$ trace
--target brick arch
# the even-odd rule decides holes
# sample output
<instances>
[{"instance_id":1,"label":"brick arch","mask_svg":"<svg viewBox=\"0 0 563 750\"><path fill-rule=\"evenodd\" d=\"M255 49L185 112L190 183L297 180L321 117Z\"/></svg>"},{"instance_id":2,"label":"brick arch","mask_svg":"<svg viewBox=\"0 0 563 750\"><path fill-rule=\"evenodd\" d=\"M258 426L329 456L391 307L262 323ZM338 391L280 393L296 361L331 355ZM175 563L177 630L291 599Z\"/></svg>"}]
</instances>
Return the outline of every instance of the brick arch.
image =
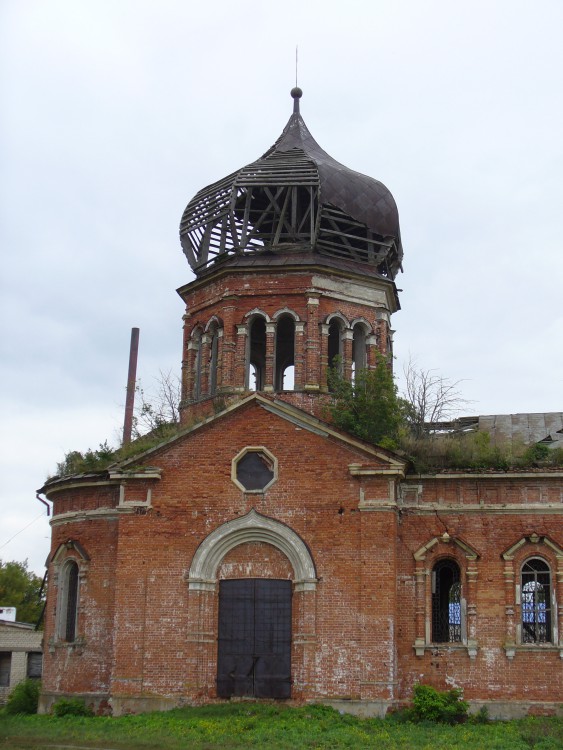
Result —
<instances>
[{"instance_id":1,"label":"brick arch","mask_svg":"<svg viewBox=\"0 0 563 750\"><path fill-rule=\"evenodd\" d=\"M286 307L280 309L275 312L272 317L272 320L277 322L280 317L284 315L287 315L292 318L296 322L300 322L301 320L298 314L293 310L286 306Z\"/></svg>"},{"instance_id":2,"label":"brick arch","mask_svg":"<svg viewBox=\"0 0 563 750\"><path fill-rule=\"evenodd\" d=\"M354 319L350 323L350 328L354 328L357 325L361 325L364 329L367 336L373 334L373 327L368 320L364 317L359 317Z\"/></svg>"},{"instance_id":3,"label":"brick arch","mask_svg":"<svg viewBox=\"0 0 563 750\"><path fill-rule=\"evenodd\" d=\"M309 550L301 538L289 527L252 509L247 515L221 525L205 538L194 554L187 578L189 590L201 590L214 591L217 577L217 570L225 555L238 545L252 541L265 542L279 549L288 558L294 573L295 591L315 590L317 582L315 566Z\"/></svg>"},{"instance_id":4,"label":"brick arch","mask_svg":"<svg viewBox=\"0 0 563 750\"><path fill-rule=\"evenodd\" d=\"M244 314L244 318L249 322L256 317L262 317L267 323L271 322L270 316L263 310L257 307Z\"/></svg>"},{"instance_id":5,"label":"brick arch","mask_svg":"<svg viewBox=\"0 0 563 750\"><path fill-rule=\"evenodd\" d=\"M341 322L344 328L346 329L350 328L350 323L347 317L339 311L337 311L332 313L327 316L324 322L325 325L329 325L332 320L335 319Z\"/></svg>"},{"instance_id":6,"label":"brick arch","mask_svg":"<svg viewBox=\"0 0 563 750\"><path fill-rule=\"evenodd\" d=\"M219 317L217 315L213 315L207 322L205 326L204 332L208 332L214 325L218 329L223 328L223 320Z\"/></svg>"}]
</instances>

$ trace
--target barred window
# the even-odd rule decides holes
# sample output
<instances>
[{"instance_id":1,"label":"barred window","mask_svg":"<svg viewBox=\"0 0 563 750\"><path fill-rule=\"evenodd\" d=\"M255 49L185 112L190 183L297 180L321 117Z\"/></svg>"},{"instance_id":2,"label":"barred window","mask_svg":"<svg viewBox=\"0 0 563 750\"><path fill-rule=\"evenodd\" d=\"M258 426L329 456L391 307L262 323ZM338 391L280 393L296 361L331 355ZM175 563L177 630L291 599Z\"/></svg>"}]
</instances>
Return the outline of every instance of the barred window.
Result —
<instances>
[{"instance_id":1,"label":"barred window","mask_svg":"<svg viewBox=\"0 0 563 750\"><path fill-rule=\"evenodd\" d=\"M533 558L526 561L522 567L521 580L521 595L522 643L548 643L552 641L551 608L551 575L549 566L541 559Z\"/></svg>"},{"instance_id":2,"label":"barred window","mask_svg":"<svg viewBox=\"0 0 563 750\"><path fill-rule=\"evenodd\" d=\"M433 643L452 642L462 642L462 637L461 583L460 578L460 569L455 561L448 559L442 559L432 569L432 639Z\"/></svg>"}]
</instances>

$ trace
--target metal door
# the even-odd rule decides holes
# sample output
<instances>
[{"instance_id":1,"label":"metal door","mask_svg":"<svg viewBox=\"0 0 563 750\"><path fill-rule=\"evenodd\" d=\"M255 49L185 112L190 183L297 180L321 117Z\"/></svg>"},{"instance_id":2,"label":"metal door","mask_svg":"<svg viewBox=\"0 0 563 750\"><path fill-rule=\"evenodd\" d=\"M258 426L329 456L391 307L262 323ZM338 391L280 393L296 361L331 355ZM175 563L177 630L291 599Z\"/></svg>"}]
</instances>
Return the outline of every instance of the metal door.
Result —
<instances>
[{"instance_id":1,"label":"metal door","mask_svg":"<svg viewBox=\"0 0 563 750\"><path fill-rule=\"evenodd\" d=\"M252 579L220 581L218 640L218 664L217 689L219 697L246 696L261 698L289 698L291 693L291 580Z\"/></svg>"}]
</instances>

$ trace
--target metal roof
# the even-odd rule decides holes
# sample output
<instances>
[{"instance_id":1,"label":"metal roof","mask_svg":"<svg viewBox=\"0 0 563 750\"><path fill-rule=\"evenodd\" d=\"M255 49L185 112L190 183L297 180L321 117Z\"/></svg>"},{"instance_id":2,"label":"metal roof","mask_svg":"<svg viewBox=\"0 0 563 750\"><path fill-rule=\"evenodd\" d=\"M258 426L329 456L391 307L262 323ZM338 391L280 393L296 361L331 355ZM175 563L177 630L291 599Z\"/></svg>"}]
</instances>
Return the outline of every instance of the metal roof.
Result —
<instances>
[{"instance_id":1,"label":"metal roof","mask_svg":"<svg viewBox=\"0 0 563 750\"><path fill-rule=\"evenodd\" d=\"M493 442L500 442L523 445L527 446L542 443L552 448L563 447L563 412L550 412L546 413L529 413L490 415L469 416L459 417L447 422L427 423L429 428L437 432L464 432L485 431L489 433Z\"/></svg>"},{"instance_id":2,"label":"metal roof","mask_svg":"<svg viewBox=\"0 0 563 750\"><path fill-rule=\"evenodd\" d=\"M498 439L505 441L522 443L526 446L541 442L554 447L563 447L563 412L551 412L549 413L527 413L504 415L485 415L479 416L479 430L488 431L493 440Z\"/></svg>"},{"instance_id":3,"label":"metal roof","mask_svg":"<svg viewBox=\"0 0 563 750\"><path fill-rule=\"evenodd\" d=\"M196 273L200 273L220 256L271 251L282 253L299 243L303 250L361 263L386 277L393 279L401 267L402 251L397 207L391 193L381 182L346 167L327 154L313 138L299 112L300 89L293 89L294 111L280 137L270 149L259 159L198 192L188 205L183 215L180 227L180 237L185 254Z\"/></svg>"}]
</instances>

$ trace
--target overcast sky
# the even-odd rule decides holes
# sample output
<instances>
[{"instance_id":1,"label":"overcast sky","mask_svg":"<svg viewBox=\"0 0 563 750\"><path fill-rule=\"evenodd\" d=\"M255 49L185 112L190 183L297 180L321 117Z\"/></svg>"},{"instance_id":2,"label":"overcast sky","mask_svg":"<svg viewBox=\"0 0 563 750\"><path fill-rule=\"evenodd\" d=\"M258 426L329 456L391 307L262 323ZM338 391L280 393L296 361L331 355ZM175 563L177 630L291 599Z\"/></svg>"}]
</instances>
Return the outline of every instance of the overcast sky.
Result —
<instances>
[{"instance_id":1,"label":"overcast sky","mask_svg":"<svg viewBox=\"0 0 563 750\"><path fill-rule=\"evenodd\" d=\"M297 43L302 115L317 142L336 159L387 184L398 203L404 249L404 274L397 278L403 309L394 316L396 372L411 353L421 366L463 383L463 395L473 402L465 411L479 414L562 411L563 359L563 3L559 0L459 0L373 0L338 2L223 0L198 4L185 0L4 0L0 1L1 407L0 560L28 560L40 575L49 549L49 525L35 492L68 450L94 448L106 439L116 445L122 422L131 326L140 327L139 377L148 391L160 369L179 373L183 306L175 290L192 278L177 237L181 213L196 191L259 157L278 137L291 113Z\"/></svg>"}]
</instances>

